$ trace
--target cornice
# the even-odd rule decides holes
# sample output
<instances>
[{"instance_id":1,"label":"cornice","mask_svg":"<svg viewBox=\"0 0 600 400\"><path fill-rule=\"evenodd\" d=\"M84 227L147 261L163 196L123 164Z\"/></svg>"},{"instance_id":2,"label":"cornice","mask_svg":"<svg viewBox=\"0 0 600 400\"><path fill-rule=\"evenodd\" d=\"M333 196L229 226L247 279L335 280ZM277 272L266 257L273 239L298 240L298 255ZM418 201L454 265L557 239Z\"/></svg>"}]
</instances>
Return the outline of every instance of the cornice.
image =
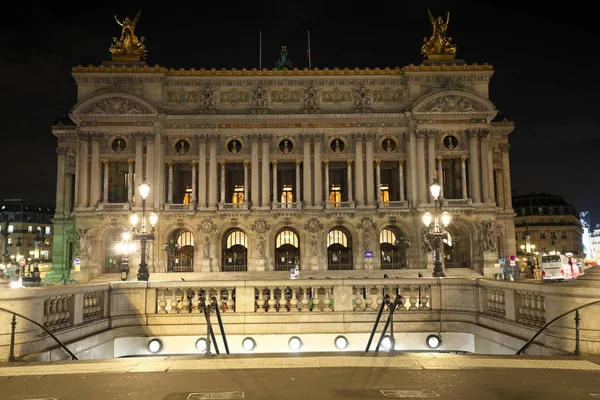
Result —
<instances>
[{"instance_id":1,"label":"cornice","mask_svg":"<svg viewBox=\"0 0 600 400\"><path fill-rule=\"evenodd\" d=\"M492 71L493 67L488 64L475 64L470 65L464 64L417 65L411 64L404 67L388 68L356 68L352 69L347 68L299 69L264 69L260 70L255 68L249 69L204 69L177 69L162 67L158 65L153 67L147 66L104 65L100 66L86 66L78 65L72 68L72 73L158 73L170 76L305 76L372 75L398 75L408 72L466 71Z\"/></svg>"}]
</instances>

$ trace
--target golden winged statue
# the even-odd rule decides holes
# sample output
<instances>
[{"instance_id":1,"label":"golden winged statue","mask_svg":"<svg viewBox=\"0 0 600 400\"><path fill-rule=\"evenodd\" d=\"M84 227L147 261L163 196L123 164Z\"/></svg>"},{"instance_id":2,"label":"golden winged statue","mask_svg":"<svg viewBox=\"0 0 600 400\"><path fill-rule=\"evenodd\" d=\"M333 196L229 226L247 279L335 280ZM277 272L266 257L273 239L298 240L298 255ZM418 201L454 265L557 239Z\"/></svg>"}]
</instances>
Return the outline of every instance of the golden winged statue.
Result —
<instances>
[{"instance_id":1,"label":"golden winged statue","mask_svg":"<svg viewBox=\"0 0 600 400\"><path fill-rule=\"evenodd\" d=\"M452 59L456 56L456 46L451 43L452 38L447 36L447 32L450 15L449 11L447 12L447 16L445 20L439 15L436 19L428 8L429 19L432 25L432 34L430 38L424 37L424 44L421 49L421 53L429 59L435 60Z\"/></svg>"},{"instance_id":2,"label":"golden winged statue","mask_svg":"<svg viewBox=\"0 0 600 400\"><path fill-rule=\"evenodd\" d=\"M128 16L122 21L120 21L115 14L114 19L122 28L120 38L113 37L113 44L110 48L113 60L118 61L138 61L141 59L145 59L147 51L143 42L145 38L143 36L139 38L135 35L135 28L141 13L141 9L132 20Z\"/></svg>"}]
</instances>

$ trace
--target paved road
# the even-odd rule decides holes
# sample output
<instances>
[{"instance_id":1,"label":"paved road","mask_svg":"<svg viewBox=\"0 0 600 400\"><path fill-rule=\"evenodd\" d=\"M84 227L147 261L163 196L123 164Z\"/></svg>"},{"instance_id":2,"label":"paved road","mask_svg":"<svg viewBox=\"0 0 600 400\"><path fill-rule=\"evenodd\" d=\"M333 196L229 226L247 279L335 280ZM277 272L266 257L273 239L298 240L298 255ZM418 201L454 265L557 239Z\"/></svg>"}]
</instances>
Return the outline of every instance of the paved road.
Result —
<instances>
[{"instance_id":1,"label":"paved road","mask_svg":"<svg viewBox=\"0 0 600 400\"><path fill-rule=\"evenodd\" d=\"M149 399L154 400L233 399L238 398L267 400L376 399L381 400L393 398L410 399L420 398L469 400L524 399L565 400L600 399L600 359L577 357L554 358L496 357L464 355L401 354L393 356L377 354L367 355L241 357L237 356L136 358L114 360L74 361L55 363L22 363L0 364L0 400L48 399L65 400Z\"/></svg>"}]
</instances>

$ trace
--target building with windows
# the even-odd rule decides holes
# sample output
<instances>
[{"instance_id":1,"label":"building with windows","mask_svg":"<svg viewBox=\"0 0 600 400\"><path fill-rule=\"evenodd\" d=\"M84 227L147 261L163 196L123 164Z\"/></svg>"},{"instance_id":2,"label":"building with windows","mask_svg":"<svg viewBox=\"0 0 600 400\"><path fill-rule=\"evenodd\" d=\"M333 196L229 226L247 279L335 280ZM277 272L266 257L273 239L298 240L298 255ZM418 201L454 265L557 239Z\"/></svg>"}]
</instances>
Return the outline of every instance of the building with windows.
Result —
<instances>
[{"instance_id":1,"label":"building with windows","mask_svg":"<svg viewBox=\"0 0 600 400\"><path fill-rule=\"evenodd\" d=\"M600 259L600 224L596 224L590 236L591 248L591 254L587 256L587 258L592 260L599 261Z\"/></svg>"},{"instance_id":2,"label":"building with windows","mask_svg":"<svg viewBox=\"0 0 600 400\"><path fill-rule=\"evenodd\" d=\"M559 253L563 254L572 253L575 258L582 260L586 256L583 252L583 230L579 212L573 206L569 204L560 196L544 193L530 193L532 194L517 195L513 196L513 206L516 212L515 223L515 238L517 245L517 255L527 258L533 263L540 261L539 256L545 254Z\"/></svg>"},{"instance_id":3,"label":"building with windows","mask_svg":"<svg viewBox=\"0 0 600 400\"><path fill-rule=\"evenodd\" d=\"M26 260L22 270L26 274L33 272L35 266L39 267L43 274L50 269L52 261L53 237L53 218L55 211L54 207L24 201L20 199L5 199L0 202L0 231L2 242L2 257L1 264L4 271L10 271L17 268L19 260Z\"/></svg>"},{"instance_id":4,"label":"building with windows","mask_svg":"<svg viewBox=\"0 0 600 400\"><path fill-rule=\"evenodd\" d=\"M376 274L424 271L433 267L431 247L422 222L423 213L442 210L453 216L441 251L446 272L456 268L490 276L498 270L498 260L515 251L514 211L512 206L508 136L515 127L509 118L501 116L489 96L489 87L494 71L492 65L469 64L440 49L423 49L426 59L421 65L378 69L202 69L182 70L144 64L145 50L118 48L112 59L97 66L73 67L78 99L67 119L51 128L58 141L57 199L52 279L74 279L84 282L118 273L122 255L116 249L123 232L132 230L128 219L131 213L158 215L153 238L148 244L146 261L153 280L179 278L195 273L225 279L249 275L268 277L296 266L305 273L339 276ZM436 178L442 188L437 205L429 192L429 186ZM150 184L150 195L144 200L138 193L141 182ZM140 262L141 254L130 254L132 267Z\"/></svg>"}]
</instances>

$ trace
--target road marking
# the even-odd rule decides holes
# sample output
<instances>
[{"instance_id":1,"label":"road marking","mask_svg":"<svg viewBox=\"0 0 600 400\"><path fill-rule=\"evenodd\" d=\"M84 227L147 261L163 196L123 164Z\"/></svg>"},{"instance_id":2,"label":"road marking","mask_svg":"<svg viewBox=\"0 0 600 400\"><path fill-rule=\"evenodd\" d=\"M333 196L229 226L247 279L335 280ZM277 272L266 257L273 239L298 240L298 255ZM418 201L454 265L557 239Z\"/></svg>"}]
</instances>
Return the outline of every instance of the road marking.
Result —
<instances>
[{"instance_id":1,"label":"road marking","mask_svg":"<svg viewBox=\"0 0 600 400\"><path fill-rule=\"evenodd\" d=\"M381 392L385 397L404 398L413 398L434 397L440 397L440 395L435 392L424 389L419 390L381 390Z\"/></svg>"},{"instance_id":2,"label":"road marking","mask_svg":"<svg viewBox=\"0 0 600 400\"><path fill-rule=\"evenodd\" d=\"M214 392L194 393L190 393L187 398L189 400L212 399L225 399L244 398L244 392L235 391L233 392Z\"/></svg>"}]
</instances>

